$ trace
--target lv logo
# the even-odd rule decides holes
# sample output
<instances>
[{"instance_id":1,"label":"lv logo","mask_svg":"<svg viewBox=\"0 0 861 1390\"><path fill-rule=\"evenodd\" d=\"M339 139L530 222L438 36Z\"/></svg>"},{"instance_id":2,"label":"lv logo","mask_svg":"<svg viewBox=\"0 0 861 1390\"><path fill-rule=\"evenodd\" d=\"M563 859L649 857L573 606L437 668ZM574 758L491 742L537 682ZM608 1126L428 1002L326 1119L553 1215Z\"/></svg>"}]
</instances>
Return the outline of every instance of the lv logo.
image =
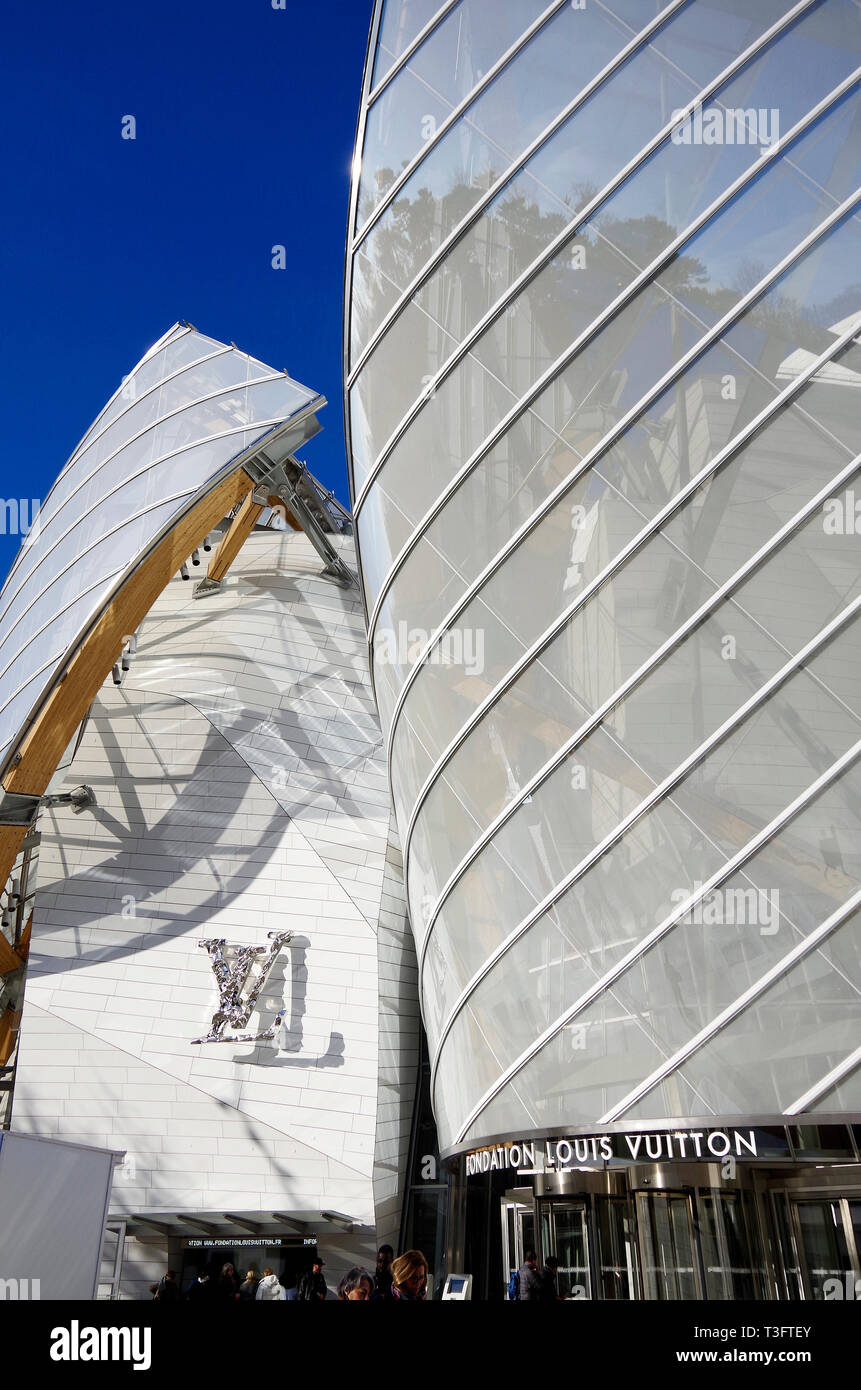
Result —
<instances>
[{"instance_id":1,"label":"lv logo","mask_svg":"<svg viewBox=\"0 0 861 1390\"><path fill-rule=\"evenodd\" d=\"M262 1042L274 1040L286 1011L282 1009L274 1018L268 1028L257 1034L237 1034L226 1031L245 1028L271 968L281 949L291 941L293 933L269 933L270 946L245 947L231 944L222 939L201 940L198 944L208 951L219 991L220 1003L212 1018L209 1035L194 1040L193 1044Z\"/></svg>"}]
</instances>

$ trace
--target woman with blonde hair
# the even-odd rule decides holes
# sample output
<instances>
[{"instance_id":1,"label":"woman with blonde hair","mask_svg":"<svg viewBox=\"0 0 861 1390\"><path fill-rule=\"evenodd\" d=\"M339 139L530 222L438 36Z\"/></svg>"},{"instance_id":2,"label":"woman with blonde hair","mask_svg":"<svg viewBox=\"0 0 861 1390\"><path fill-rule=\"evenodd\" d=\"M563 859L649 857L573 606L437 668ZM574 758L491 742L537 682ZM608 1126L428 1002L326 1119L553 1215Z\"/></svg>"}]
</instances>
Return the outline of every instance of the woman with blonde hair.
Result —
<instances>
[{"instance_id":1,"label":"woman with blonde hair","mask_svg":"<svg viewBox=\"0 0 861 1390\"><path fill-rule=\"evenodd\" d=\"M393 1281L390 1297L397 1300L408 1301L424 1301L426 1297L429 1266L424 1254L417 1250L411 1250L404 1253L394 1260L391 1266Z\"/></svg>"}]
</instances>

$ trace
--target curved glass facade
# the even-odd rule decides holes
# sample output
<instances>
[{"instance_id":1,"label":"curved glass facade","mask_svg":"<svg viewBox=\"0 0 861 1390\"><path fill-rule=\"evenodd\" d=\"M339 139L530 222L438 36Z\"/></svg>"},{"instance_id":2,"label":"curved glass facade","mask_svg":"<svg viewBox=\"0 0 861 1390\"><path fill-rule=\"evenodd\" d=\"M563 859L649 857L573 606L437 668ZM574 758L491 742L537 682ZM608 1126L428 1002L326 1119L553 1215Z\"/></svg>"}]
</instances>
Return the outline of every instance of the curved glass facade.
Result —
<instances>
[{"instance_id":1,"label":"curved glass facade","mask_svg":"<svg viewBox=\"0 0 861 1390\"><path fill-rule=\"evenodd\" d=\"M861 1015L860 664L858 643L861 428L861 29L853 0L744 4L739 0L610 0L609 4L456 3L434 7L386 0L376 12L356 154L344 342L351 476L377 701L388 738L393 797L400 827L442 1150L473 1149L499 1136L587 1125L861 1110L857 1041Z\"/></svg>"},{"instance_id":2,"label":"curved glass facade","mask_svg":"<svg viewBox=\"0 0 861 1390\"><path fill-rule=\"evenodd\" d=\"M253 455L256 445L313 415L324 399L274 369L185 325L177 324L149 351L127 377L77 447L46 498L0 592L0 765L6 762L19 734L61 674L70 655L118 588L163 535L181 519L190 506ZM302 429L293 440L294 447L304 437Z\"/></svg>"}]
</instances>

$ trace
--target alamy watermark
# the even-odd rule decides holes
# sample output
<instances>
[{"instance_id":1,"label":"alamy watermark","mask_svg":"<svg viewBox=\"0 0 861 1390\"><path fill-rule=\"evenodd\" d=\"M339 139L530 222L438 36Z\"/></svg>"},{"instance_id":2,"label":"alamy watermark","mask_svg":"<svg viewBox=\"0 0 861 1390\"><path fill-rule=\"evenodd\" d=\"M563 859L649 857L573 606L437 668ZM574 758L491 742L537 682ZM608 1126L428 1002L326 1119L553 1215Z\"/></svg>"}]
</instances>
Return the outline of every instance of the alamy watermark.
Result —
<instances>
[{"instance_id":1,"label":"alamy watermark","mask_svg":"<svg viewBox=\"0 0 861 1390\"><path fill-rule=\"evenodd\" d=\"M79 1319L73 1319L68 1327L59 1325L51 1330L50 1360L57 1362L131 1362L134 1371L148 1371L152 1364L152 1331L151 1327L81 1326Z\"/></svg>"},{"instance_id":2,"label":"alamy watermark","mask_svg":"<svg viewBox=\"0 0 861 1390\"><path fill-rule=\"evenodd\" d=\"M41 500L36 498L4 499L0 498L0 535L21 536L25 547L32 545L40 533L40 516Z\"/></svg>"},{"instance_id":3,"label":"alamy watermark","mask_svg":"<svg viewBox=\"0 0 861 1390\"><path fill-rule=\"evenodd\" d=\"M697 902L679 919L681 923L702 926L736 925L757 927L762 936L774 935L779 930L779 889L768 890L752 888L716 889L698 898ZM671 893L671 900L676 907L688 900L692 894L702 894L703 882L696 881L692 888L678 888Z\"/></svg>"},{"instance_id":4,"label":"alamy watermark","mask_svg":"<svg viewBox=\"0 0 861 1390\"><path fill-rule=\"evenodd\" d=\"M405 621L400 621L395 628L377 629L374 640L374 656L379 665L414 666L421 658L421 664L436 666L462 667L467 675L482 675L485 669L485 634L482 628L456 628L449 630L426 652L432 634L425 629L409 627Z\"/></svg>"},{"instance_id":5,"label":"alamy watermark","mask_svg":"<svg viewBox=\"0 0 861 1390\"><path fill-rule=\"evenodd\" d=\"M836 535L861 536L861 496L856 496L855 489L849 489L842 496L827 499L823 508L823 528L826 535Z\"/></svg>"},{"instance_id":6,"label":"alamy watermark","mask_svg":"<svg viewBox=\"0 0 861 1390\"><path fill-rule=\"evenodd\" d=\"M0 1301L37 1301L41 1299L41 1280L24 1278L0 1278Z\"/></svg>"},{"instance_id":7,"label":"alamy watermark","mask_svg":"<svg viewBox=\"0 0 861 1390\"><path fill-rule=\"evenodd\" d=\"M681 145L749 145L767 149L779 141L779 108L731 108L711 107L705 111L699 104L688 113L683 107L672 112L674 127L670 135L674 144Z\"/></svg>"}]
</instances>

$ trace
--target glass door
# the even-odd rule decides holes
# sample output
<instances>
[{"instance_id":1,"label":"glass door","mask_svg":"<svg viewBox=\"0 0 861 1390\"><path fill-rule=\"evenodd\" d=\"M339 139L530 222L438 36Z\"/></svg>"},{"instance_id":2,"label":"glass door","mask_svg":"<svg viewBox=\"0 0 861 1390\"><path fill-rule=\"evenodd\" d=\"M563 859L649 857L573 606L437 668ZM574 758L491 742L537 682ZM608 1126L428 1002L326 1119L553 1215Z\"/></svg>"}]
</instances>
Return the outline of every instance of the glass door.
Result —
<instances>
[{"instance_id":1,"label":"glass door","mask_svg":"<svg viewBox=\"0 0 861 1390\"><path fill-rule=\"evenodd\" d=\"M842 1198L827 1199L791 1199L793 1223L801 1262L801 1275L805 1298L816 1300L846 1297L847 1280L854 1288L854 1281L861 1276L857 1239L861 1225L861 1204Z\"/></svg>"},{"instance_id":2,"label":"glass door","mask_svg":"<svg viewBox=\"0 0 861 1390\"><path fill-rule=\"evenodd\" d=\"M557 1290L561 1298L587 1299L592 1297L588 1234L587 1210L585 1201L554 1200L543 1204L541 1212L542 1262L553 1254L559 1262L557 1274Z\"/></svg>"},{"instance_id":3,"label":"glass door","mask_svg":"<svg viewBox=\"0 0 861 1390\"><path fill-rule=\"evenodd\" d=\"M595 1200L598 1252L597 1263L598 1285L598 1297L604 1300L623 1301L638 1299L636 1226L632 1207L627 1197L598 1196Z\"/></svg>"},{"instance_id":4,"label":"glass door","mask_svg":"<svg viewBox=\"0 0 861 1390\"><path fill-rule=\"evenodd\" d=\"M641 1262L645 1299L650 1300L693 1300L704 1297L697 1258L690 1198L684 1194L655 1192L636 1194Z\"/></svg>"},{"instance_id":5,"label":"glass door","mask_svg":"<svg viewBox=\"0 0 861 1390\"><path fill-rule=\"evenodd\" d=\"M526 1252L537 1249L535 1241L535 1222L533 1205L527 1203L502 1200L502 1239L505 1288L507 1290L512 1273L523 1268Z\"/></svg>"},{"instance_id":6,"label":"glass door","mask_svg":"<svg viewBox=\"0 0 861 1390\"><path fill-rule=\"evenodd\" d=\"M711 1189L699 1192L698 1205L700 1239L706 1298L714 1300L753 1300L757 1296L749 1241L740 1194Z\"/></svg>"}]
</instances>

